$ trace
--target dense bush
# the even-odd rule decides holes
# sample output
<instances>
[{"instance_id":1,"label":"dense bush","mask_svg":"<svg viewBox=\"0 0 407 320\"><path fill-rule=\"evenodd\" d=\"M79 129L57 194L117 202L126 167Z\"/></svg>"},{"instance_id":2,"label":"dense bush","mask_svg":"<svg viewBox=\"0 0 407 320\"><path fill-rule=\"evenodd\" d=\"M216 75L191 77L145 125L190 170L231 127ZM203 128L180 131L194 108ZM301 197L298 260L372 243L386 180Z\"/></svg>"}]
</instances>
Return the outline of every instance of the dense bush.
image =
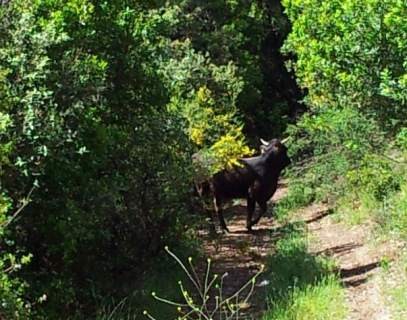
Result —
<instances>
[{"instance_id":1,"label":"dense bush","mask_svg":"<svg viewBox=\"0 0 407 320\"><path fill-rule=\"evenodd\" d=\"M283 0L287 13L293 24L292 32L289 36L285 45L286 50L293 50L298 58L295 68L300 84L308 89L309 94L308 101L312 106L334 106L339 105L358 108L383 122L388 130L392 130L405 123L406 115L406 81L405 66L407 62L405 54L407 43L405 39L406 26L403 20L406 10L402 0L391 0L337 1L321 2L316 0L302 1Z\"/></svg>"},{"instance_id":2,"label":"dense bush","mask_svg":"<svg viewBox=\"0 0 407 320\"><path fill-rule=\"evenodd\" d=\"M393 171L394 161L388 159L387 155L393 153L395 135L398 134L398 145L403 144L403 134L406 123L406 105L405 72L407 43L405 39L405 23L401 22L406 10L401 1L395 0L384 1L366 0L357 2L349 1L288 1L282 1L286 8L286 12L292 23L292 30L285 44L284 50L295 53L298 60L292 64L300 84L309 91L306 100L311 110L289 131L295 139L291 149L294 156L305 164L296 175L300 186L312 186L315 197L307 197L306 201L329 194L338 196L355 189L362 189L381 199L399 188L399 182Z\"/></svg>"},{"instance_id":3,"label":"dense bush","mask_svg":"<svg viewBox=\"0 0 407 320\"><path fill-rule=\"evenodd\" d=\"M7 303L6 315L22 316L33 305L31 317L59 318L62 312L91 315L105 298L116 301L131 290L128 279L146 279L158 254L165 244L172 244L188 234L191 169L191 154L198 151L211 158L210 173L235 162L237 157L251 153L245 133L279 134L289 120L279 121L295 109L294 96L298 94L294 82L284 67L281 56L273 56L273 72L266 82L264 75L270 72L268 36L279 37L274 53L289 30L280 5L271 6L243 1L159 1L15 0L0 4L0 152L1 200L0 223L7 222L20 206L20 201L30 195L30 202L6 228L1 224L0 246L1 302ZM273 84L283 88L284 95L268 90ZM32 254L32 261L20 271L12 266L28 262ZM292 98L289 106L286 102L287 95Z\"/></svg>"},{"instance_id":4,"label":"dense bush","mask_svg":"<svg viewBox=\"0 0 407 320\"><path fill-rule=\"evenodd\" d=\"M26 255L17 248L14 247L13 237L10 236L9 227L13 222L26 204L27 199L19 204L21 206L12 213L12 203L10 198L5 194L4 190L0 189L0 281L0 318L10 319L14 317L19 318L26 318L30 313L30 302L25 297L25 288L27 284L22 280L13 275L20 270L22 266L30 261L31 255ZM2 140L2 144L0 144L0 173L2 173L4 165L8 164L11 142L3 139L8 126L10 125L10 118L5 114L0 112L0 137Z\"/></svg>"},{"instance_id":5,"label":"dense bush","mask_svg":"<svg viewBox=\"0 0 407 320\"><path fill-rule=\"evenodd\" d=\"M33 254L33 261L24 273L31 286L30 291L32 302L43 294L47 295L47 318L56 317L64 309L89 310L93 299L98 300L115 285L113 278L131 272L135 274L144 272L145 265L163 246L177 237L183 227L182 218L188 210L189 143L180 117L165 108L169 96L156 73L154 58L148 51L154 49L154 35L146 39L135 21L143 14L144 6L134 3L132 11L123 3L108 4L83 1L14 1L2 9L7 26L0 51L2 94L1 112L5 114L10 124L2 134L2 149L9 148L6 160L2 154L2 188L14 205L36 184L31 203L24 210L15 224L11 225L10 234L16 245Z\"/></svg>"}]
</instances>

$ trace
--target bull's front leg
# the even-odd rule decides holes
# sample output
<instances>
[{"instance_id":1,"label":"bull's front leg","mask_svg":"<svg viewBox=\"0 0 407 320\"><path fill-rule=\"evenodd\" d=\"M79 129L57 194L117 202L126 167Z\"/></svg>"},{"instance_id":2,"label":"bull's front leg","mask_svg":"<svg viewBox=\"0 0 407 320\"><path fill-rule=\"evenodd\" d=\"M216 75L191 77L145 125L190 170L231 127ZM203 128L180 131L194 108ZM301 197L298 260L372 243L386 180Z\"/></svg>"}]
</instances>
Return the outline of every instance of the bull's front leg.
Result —
<instances>
[{"instance_id":1,"label":"bull's front leg","mask_svg":"<svg viewBox=\"0 0 407 320\"><path fill-rule=\"evenodd\" d=\"M229 230L226 225L223 215L222 204L220 198L216 197L214 197L214 205L215 211L218 216L222 230L229 232Z\"/></svg>"},{"instance_id":2,"label":"bull's front leg","mask_svg":"<svg viewBox=\"0 0 407 320\"><path fill-rule=\"evenodd\" d=\"M267 211L267 201L258 201L259 207L260 207L260 211L258 216L251 224L252 226L258 223L261 218Z\"/></svg>"}]
</instances>

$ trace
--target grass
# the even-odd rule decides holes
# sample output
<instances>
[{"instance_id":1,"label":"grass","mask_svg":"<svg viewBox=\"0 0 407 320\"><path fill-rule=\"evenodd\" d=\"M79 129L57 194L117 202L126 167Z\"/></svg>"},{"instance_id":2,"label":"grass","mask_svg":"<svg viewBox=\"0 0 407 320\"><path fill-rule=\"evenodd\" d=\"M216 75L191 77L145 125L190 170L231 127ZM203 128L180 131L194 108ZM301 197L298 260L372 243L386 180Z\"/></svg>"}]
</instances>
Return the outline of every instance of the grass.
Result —
<instances>
[{"instance_id":1,"label":"grass","mask_svg":"<svg viewBox=\"0 0 407 320\"><path fill-rule=\"evenodd\" d=\"M402 285L392 290L391 295L394 301L394 304L393 311L395 319L399 320L403 320L407 318L407 285Z\"/></svg>"},{"instance_id":2,"label":"grass","mask_svg":"<svg viewBox=\"0 0 407 320\"><path fill-rule=\"evenodd\" d=\"M398 260L392 263L390 268L384 270L382 275L382 279L383 293L388 297L387 301L389 301L389 306L392 313L393 319L398 320L402 320L407 319L407 252L406 248Z\"/></svg>"},{"instance_id":3,"label":"grass","mask_svg":"<svg viewBox=\"0 0 407 320\"><path fill-rule=\"evenodd\" d=\"M362 189L354 189L349 191L347 195L338 200L336 210L340 221L352 225L357 225L362 224L368 221L374 222L382 235L386 235L395 238L401 238L407 240L407 176L400 184L400 190L388 194L381 199L377 199L370 193Z\"/></svg>"},{"instance_id":4,"label":"grass","mask_svg":"<svg viewBox=\"0 0 407 320\"><path fill-rule=\"evenodd\" d=\"M344 222L352 226L363 224L365 222L374 219L375 215L372 213L379 207L379 203L373 198L369 195L365 193L350 193L349 195L345 196L340 199L338 199L336 211L336 217L339 222Z\"/></svg>"},{"instance_id":5,"label":"grass","mask_svg":"<svg viewBox=\"0 0 407 320\"><path fill-rule=\"evenodd\" d=\"M268 310L262 320L297 320L310 319L339 320L344 318L346 314L346 310L343 289L340 281L335 272L335 263L330 259L324 257L314 256L308 252L308 240L302 224L292 224L285 227L291 230L286 230L286 236L277 243L276 252L270 259L268 263L269 272L268 277L270 281L268 292Z\"/></svg>"},{"instance_id":6,"label":"grass","mask_svg":"<svg viewBox=\"0 0 407 320\"><path fill-rule=\"evenodd\" d=\"M382 219L386 221L386 225L390 231L391 229L398 234L401 239L407 240L407 176L406 179L400 186L400 191L392 196L386 204L385 210L383 210Z\"/></svg>"},{"instance_id":7,"label":"grass","mask_svg":"<svg viewBox=\"0 0 407 320\"><path fill-rule=\"evenodd\" d=\"M392 264L391 268L383 271L385 271L382 276L383 282L383 292L388 298L390 310L391 310L393 319L398 320L402 320L407 319L407 254L406 250L399 260Z\"/></svg>"},{"instance_id":8,"label":"grass","mask_svg":"<svg viewBox=\"0 0 407 320\"><path fill-rule=\"evenodd\" d=\"M300 183L292 182L292 184L290 180L290 187L286 196L277 203L274 208L274 215L281 221L287 221L289 218L289 214L294 210L307 205L311 203L314 199L314 193L312 188L307 187Z\"/></svg>"},{"instance_id":9,"label":"grass","mask_svg":"<svg viewBox=\"0 0 407 320\"><path fill-rule=\"evenodd\" d=\"M287 298L287 300L279 300L275 303L271 303L271 311L262 320L313 320L344 319L346 314L346 310L343 303L344 299L343 289L335 276L330 276L328 277L324 277L318 284L308 285L304 287L294 287Z\"/></svg>"}]
</instances>

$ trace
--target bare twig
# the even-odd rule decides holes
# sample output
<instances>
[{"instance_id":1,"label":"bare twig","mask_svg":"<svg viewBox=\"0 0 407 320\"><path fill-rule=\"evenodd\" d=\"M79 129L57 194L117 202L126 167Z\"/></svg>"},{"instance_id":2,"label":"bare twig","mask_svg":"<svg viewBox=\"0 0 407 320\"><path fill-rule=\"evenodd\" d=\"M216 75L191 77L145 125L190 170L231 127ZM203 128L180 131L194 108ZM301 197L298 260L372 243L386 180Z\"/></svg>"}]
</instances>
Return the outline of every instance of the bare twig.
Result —
<instances>
[{"instance_id":1,"label":"bare twig","mask_svg":"<svg viewBox=\"0 0 407 320\"><path fill-rule=\"evenodd\" d=\"M197 304L179 280L179 284L185 303L180 303L157 296L155 292L151 294L155 299L169 305L175 306L179 312L184 314L177 318L185 320L189 319L212 320L216 313L219 313L220 319L230 320L235 319L239 319L239 313L241 308L241 304L247 303L248 299L252 296L254 289L255 282L260 273L264 271L264 266L245 284L233 294L227 298L223 298L223 281L227 274L226 272L220 279L220 287L216 286L219 290L219 295L215 297L215 305L213 310L209 310L207 303L210 298L208 293L219 277L215 274L210 280L211 259L207 259L207 266L203 283L201 284L192 263L192 258L187 259L192 269L192 275L179 258L166 247L164 248L170 256L176 260L195 287L203 302ZM147 310L142 313L151 320L156 320ZM241 295L248 286L250 286L248 293L242 296Z\"/></svg>"},{"instance_id":2,"label":"bare twig","mask_svg":"<svg viewBox=\"0 0 407 320\"><path fill-rule=\"evenodd\" d=\"M37 186L33 186L25 198L22 199L22 204L7 220L0 224L0 228L5 228L10 225L13 221L22 211L25 207L29 204L31 195L36 187Z\"/></svg>"}]
</instances>

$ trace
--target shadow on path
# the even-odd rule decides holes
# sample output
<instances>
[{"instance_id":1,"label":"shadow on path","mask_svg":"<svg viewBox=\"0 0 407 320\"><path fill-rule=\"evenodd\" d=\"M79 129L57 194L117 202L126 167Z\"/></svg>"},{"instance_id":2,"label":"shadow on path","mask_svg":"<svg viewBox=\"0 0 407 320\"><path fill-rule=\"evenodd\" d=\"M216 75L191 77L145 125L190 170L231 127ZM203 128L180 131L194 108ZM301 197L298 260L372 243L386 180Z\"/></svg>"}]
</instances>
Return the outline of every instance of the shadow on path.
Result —
<instances>
[{"instance_id":1,"label":"shadow on path","mask_svg":"<svg viewBox=\"0 0 407 320\"><path fill-rule=\"evenodd\" d=\"M364 245L360 243L351 242L344 244L325 249L315 252L316 255L326 255L330 256L335 255L345 254L350 252L356 248L363 246Z\"/></svg>"},{"instance_id":2,"label":"shadow on path","mask_svg":"<svg viewBox=\"0 0 407 320\"><path fill-rule=\"evenodd\" d=\"M357 287L367 282L369 278L369 276L371 272L372 271L380 266L380 262L373 262L365 265L359 266L352 268L347 269L343 268L339 270L339 274L343 281L344 286L347 287Z\"/></svg>"},{"instance_id":3,"label":"shadow on path","mask_svg":"<svg viewBox=\"0 0 407 320\"><path fill-rule=\"evenodd\" d=\"M318 211L313 214L313 217L303 221L306 223L309 224L315 222L316 222L333 213L333 210L329 208L325 208L323 209Z\"/></svg>"}]
</instances>

